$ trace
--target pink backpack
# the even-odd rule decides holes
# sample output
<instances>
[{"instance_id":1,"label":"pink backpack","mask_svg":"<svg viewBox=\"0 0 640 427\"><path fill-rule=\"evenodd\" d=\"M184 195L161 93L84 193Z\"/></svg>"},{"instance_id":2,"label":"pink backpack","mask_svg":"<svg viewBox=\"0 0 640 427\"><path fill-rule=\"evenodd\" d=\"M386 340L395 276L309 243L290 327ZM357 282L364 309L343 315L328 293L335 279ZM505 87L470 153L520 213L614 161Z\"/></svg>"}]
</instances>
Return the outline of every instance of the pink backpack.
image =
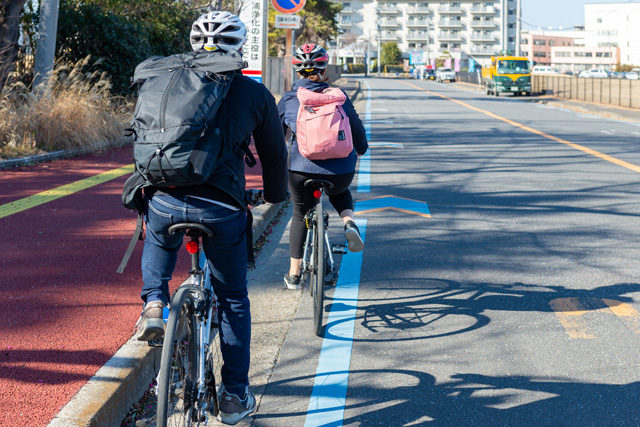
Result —
<instances>
[{"instance_id":1,"label":"pink backpack","mask_svg":"<svg viewBox=\"0 0 640 427\"><path fill-rule=\"evenodd\" d=\"M321 92L314 92L300 87L297 92L297 96L300 102L296 124L297 129L296 138L300 153L305 157L312 160L321 160L347 157L353 149L352 135L348 117L343 109L343 105L347 99L345 94L338 88L328 88Z\"/></svg>"}]
</instances>

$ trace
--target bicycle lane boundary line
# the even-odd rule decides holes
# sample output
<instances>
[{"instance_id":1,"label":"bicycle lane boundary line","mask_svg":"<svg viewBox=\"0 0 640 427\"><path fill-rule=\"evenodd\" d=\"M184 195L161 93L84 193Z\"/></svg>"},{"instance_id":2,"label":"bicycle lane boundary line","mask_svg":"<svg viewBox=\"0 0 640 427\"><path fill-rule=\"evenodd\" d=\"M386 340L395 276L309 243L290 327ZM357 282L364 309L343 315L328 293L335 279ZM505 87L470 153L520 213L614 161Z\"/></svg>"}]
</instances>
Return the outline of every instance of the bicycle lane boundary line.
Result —
<instances>
[{"instance_id":1,"label":"bicycle lane boundary line","mask_svg":"<svg viewBox=\"0 0 640 427\"><path fill-rule=\"evenodd\" d=\"M321 425L342 425L345 409L356 316L358 305L360 278L364 252L353 253L349 251L342 260L334 294L332 299L343 303L330 311L320 353L313 387L308 406L305 427L313 427ZM361 157L358 172L358 192L370 192L370 149ZM365 129L368 141L371 137L371 88L366 80L367 94L365 112ZM363 241L365 242L367 219L356 219Z\"/></svg>"},{"instance_id":2,"label":"bicycle lane boundary line","mask_svg":"<svg viewBox=\"0 0 640 427\"><path fill-rule=\"evenodd\" d=\"M361 156L359 160L357 192L360 193L370 193L370 179L371 157L370 147L365 154ZM366 104L365 111L365 121L364 125L367 141L371 141L371 89L369 83L365 80L364 82L367 88Z\"/></svg>"},{"instance_id":3,"label":"bicycle lane boundary line","mask_svg":"<svg viewBox=\"0 0 640 427\"><path fill-rule=\"evenodd\" d=\"M312 391L305 421L305 427L314 427L322 425L341 426L343 421L345 409L356 315L358 304L359 288L363 258L363 252L349 252L343 257L338 278L333 296L333 302L340 301L339 305L334 305L329 315L323 340ZM363 240L365 242L367 219L356 219Z\"/></svg>"},{"instance_id":4,"label":"bicycle lane boundary line","mask_svg":"<svg viewBox=\"0 0 640 427\"><path fill-rule=\"evenodd\" d=\"M422 91L458 104L464 107L481 113L526 131L550 140L564 144L573 148L601 159L636 172L640 172L640 166L635 165L589 148L563 139L546 133L503 117L493 113L473 106L466 103L425 89L406 82L400 82Z\"/></svg>"},{"instance_id":5,"label":"bicycle lane boundary line","mask_svg":"<svg viewBox=\"0 0 640 427\"><path fill-rule=\"evenodd\" d=\"M77 181L29 196L0 206L0 219L49 202L75 193L112 180L133 172L135 165L132 164L105 172Z\"/></svg>"}]
</instances>

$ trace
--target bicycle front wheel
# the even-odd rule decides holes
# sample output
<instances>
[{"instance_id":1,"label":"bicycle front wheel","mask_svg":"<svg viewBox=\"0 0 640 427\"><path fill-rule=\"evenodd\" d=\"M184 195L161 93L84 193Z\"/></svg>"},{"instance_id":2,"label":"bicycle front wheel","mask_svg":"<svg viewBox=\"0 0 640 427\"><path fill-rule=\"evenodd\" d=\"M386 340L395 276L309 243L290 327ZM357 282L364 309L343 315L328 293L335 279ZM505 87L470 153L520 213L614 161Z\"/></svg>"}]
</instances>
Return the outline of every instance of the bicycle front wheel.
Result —
<instances>
[{"instance_id":1,"label":"bicycle front wheel","mask_svg":"<svg viewBox=\"0 0 640 427\"><path fill-rule=\"evenodd\" d=\"M197 352L198 342L196 332L196 319L194 309L194 299L189 287L180 287L172 299L170 313L165 332L158 381L157 427L174 426L191 426L194 421L195 402L197 398L197 384L196 380L197 364Z\"/></svg>"},{"instance_id":2,"label":"bicycle front wheel","mask_svg":"<svg viewBox=\"0 0 640 427\"><path fill-rule=\"evenodd\" d=\"M314 331L317 336L322 336L323 316L324 307L325 269L325 255L324 240L325 228L323 207L320 201L316 207L316 215L314 241L314 248L312 256L313 260L313 266L311 279L312 293L314 301Z\"/></svg>"}]
</instances>

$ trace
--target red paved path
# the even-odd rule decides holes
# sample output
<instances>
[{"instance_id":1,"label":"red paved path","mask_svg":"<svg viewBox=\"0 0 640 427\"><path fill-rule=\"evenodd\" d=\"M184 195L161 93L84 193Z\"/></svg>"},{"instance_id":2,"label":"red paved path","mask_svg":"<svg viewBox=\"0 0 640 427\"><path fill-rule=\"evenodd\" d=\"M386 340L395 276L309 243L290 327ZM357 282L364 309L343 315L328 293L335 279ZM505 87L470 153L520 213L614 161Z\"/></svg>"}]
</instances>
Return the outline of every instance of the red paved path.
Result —
<instances>
[{"instance_id":1,"label":"red paved path","mask_svg":"<svg viewBox=\"0 0 640 427\"><path fill-rule=\"evenodd\" d=\"M0 299L2 310L0 317L0 426L45 426L86 382L130 337L141 308L139 293L141 284L140 261L142 243L138 244L124 273L120 275L116 271L135 227L136 215L121 206L120 195L126 176L0 219ZM97 156L89 156L0 171L0 205L132 163L131 148L125 148ZM261 188L260 167L247 170L248 188ZM186 275L189 259L183 256L174 277L180 278Z\"/></svg>"}]
</instances>

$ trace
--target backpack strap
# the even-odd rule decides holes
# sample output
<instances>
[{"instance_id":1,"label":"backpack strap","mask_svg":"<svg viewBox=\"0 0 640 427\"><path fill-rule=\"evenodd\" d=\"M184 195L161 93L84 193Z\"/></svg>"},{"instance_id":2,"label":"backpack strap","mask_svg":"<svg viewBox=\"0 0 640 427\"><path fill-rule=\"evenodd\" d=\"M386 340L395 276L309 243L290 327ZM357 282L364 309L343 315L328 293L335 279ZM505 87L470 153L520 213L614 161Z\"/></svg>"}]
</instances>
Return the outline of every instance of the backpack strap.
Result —
<instances>
[{"instance_id":1,"label":"backpack strap","mask_svg":"<svg viewBox=\"0 0 640 427\"><path fill-rule=\"evenodd\" d=\"M130 258L133 251L138 240L143 240L142 233L143 235L143 215L139 212L138 218L134 232L131 240L122 260L120 265L117 270L117 273L122 274Z\"/></svg>"},{"instance_id":2,"label":"backpack strap","mask_svg":"<svg viewBox=\"0 0 640 427\"><path fill-rule=\"evenodd\" d=\"M246 165L252 168L256 166L257 162L254 156L249 147L250 143L250 139L248 139L241 147L245 154L245 161Z\"/></svg>"}]
</instances>

